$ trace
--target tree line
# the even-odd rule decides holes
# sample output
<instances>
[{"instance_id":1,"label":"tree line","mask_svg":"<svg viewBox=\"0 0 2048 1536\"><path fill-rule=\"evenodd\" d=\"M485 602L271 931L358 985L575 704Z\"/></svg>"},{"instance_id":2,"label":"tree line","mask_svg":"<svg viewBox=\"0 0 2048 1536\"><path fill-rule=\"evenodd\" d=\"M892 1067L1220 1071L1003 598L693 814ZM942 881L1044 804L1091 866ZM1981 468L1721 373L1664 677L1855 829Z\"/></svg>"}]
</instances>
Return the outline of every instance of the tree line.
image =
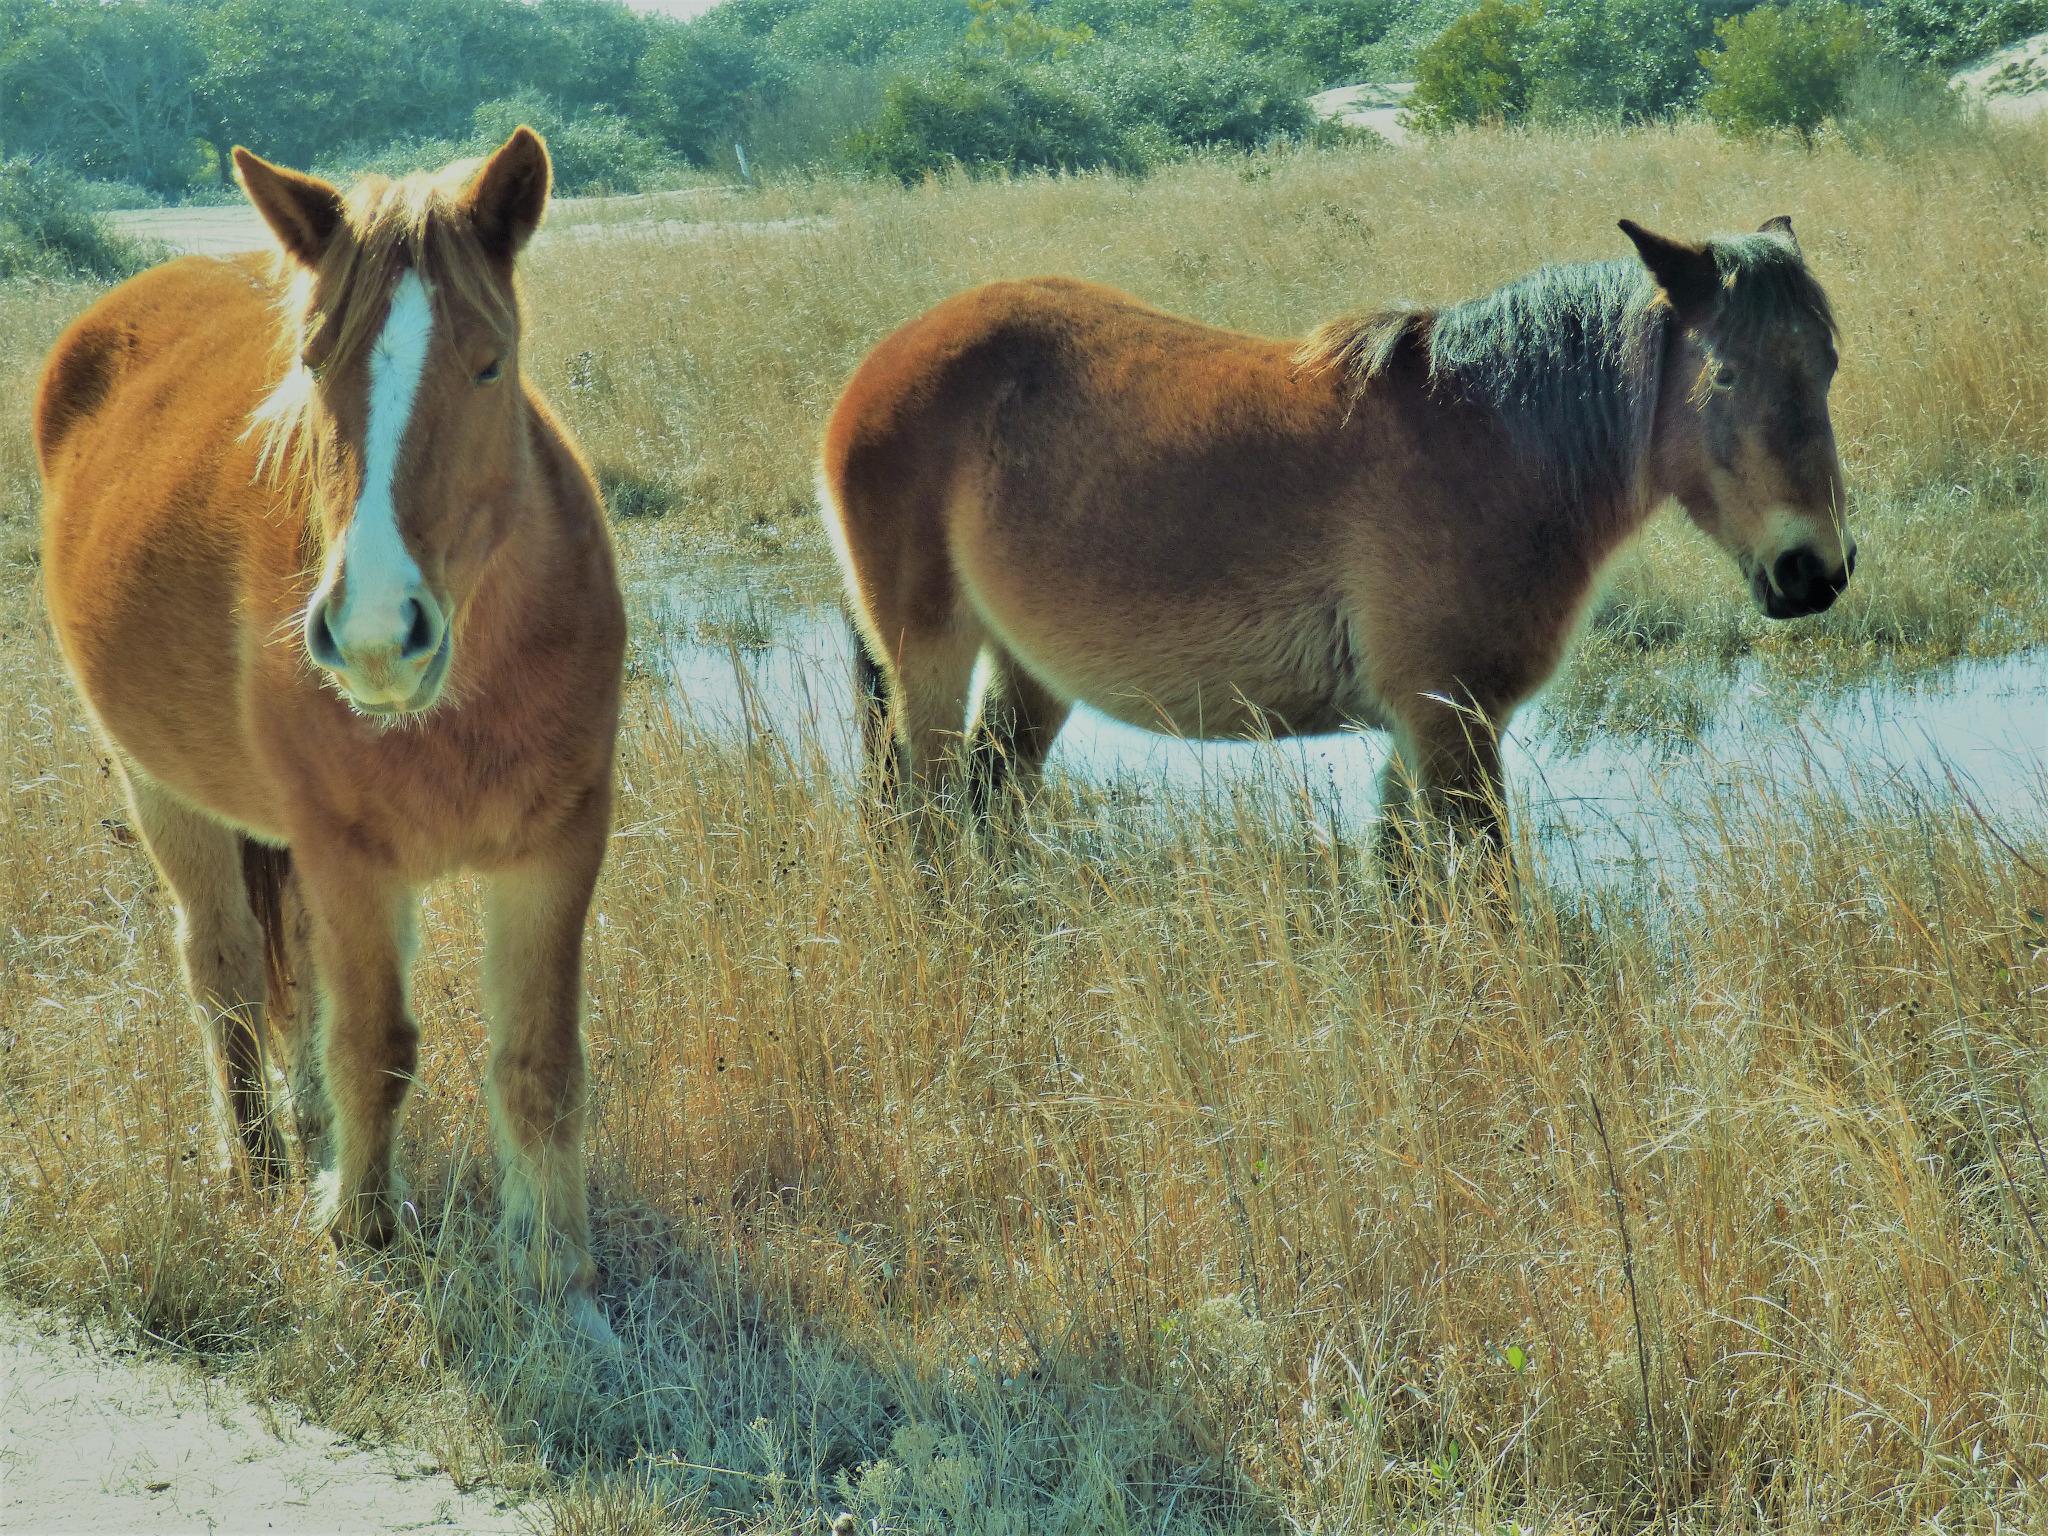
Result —
<instances>
[{"instance_id":1,"label":"tree line","mask_svg":"<svg viewBox=\"0 0 2048 1536\"><path fill-rule=\"evenodd\" d=\"M724 162L741 141L759 165L847 165L910 178L950 164L1006 169L1093 165L1139 168L1199 146L1248 146L1314 131L1302 98L1323 86L1424 75L1423 118L1446 122L1567 112L1625 120L1691 109L1710 87L1706 56L1724 45L1726 26L1763 7L1737 0L1114 0L727 0L693 21L636 13L614 0L0 0L0 155L169 197L228 180L227 148L238 141L285 162L333 170L400 169L472 151L522 119L549 133L563 187L632 190L678 167ZM2048 22L2048 0L1867 0L1853 18L1897 58L1938 65Z\"/></svg>"}]
</instances>

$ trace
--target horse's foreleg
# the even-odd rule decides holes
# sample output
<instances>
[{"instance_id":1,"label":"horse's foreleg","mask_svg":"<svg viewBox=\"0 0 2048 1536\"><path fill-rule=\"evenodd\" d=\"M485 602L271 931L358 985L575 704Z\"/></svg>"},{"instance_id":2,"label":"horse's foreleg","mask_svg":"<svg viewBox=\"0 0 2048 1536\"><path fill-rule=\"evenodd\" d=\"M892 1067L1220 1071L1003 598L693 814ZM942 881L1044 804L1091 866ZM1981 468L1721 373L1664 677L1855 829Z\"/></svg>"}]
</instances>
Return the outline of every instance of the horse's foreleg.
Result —
<instances>
[{"instance_id":1,"label":"horse's foreleg","mask_svg":"<svg viewBox=\"0 0 2048 1536\"><path fill-rule=\"evenodd\" d=\"M582 1139L587 1079L582 1034L582 945L586 914L604 850L608 819L607 798L600 792L548 850L490 875L486 896L485 1002L490 1031L489 1093L501 1159L507 1244L515 1263L544 1295L567 1294L578 1321L601 1333L604 1326L588 1295L593 1284Z\"/></svg>"},{"instance_id":2,"label":"horse's foreleg","mask_svg":"<svg viewBox=\"0 0 2048 1536\"><path fill-rule=\"evenodd\" d=\"M187 988L201 1022L211 1074L252 1179L260 1185L283 1179L287 1168L284 1145L269 1112L266 1051L265 980L262 934L243 882L240 834L185 804L131 765L121 767L137 832L176 900L179 950Z\"/></svg>"},{"instance_id":3,"label":"horse's foreleg","mask_svg":"<svg viewBox=\"0 0 2048 1536\"><path fill-rule=\"evenodd\" d=\"M1377 836L1379 852L1392 868L1406 869L1448 833L1454 842L1475 844L1496 855L1505 847L1504 793L1497 728L1492 718L1479 711L1434 704L1428 713L1398 729L1395 749L1382 776L1382 814Z\"/></svg>"},{"instance_id":4,"label":"horse's foreleg","mask_svg":"<svg viewBox=\"0 0 2048 1536\"><path fill-rule=\"evenodd\" d=\"M335 1235L382 1247L396 1234L403 1211L403 1191L393 1164L399 1117L416 1072L419 1033L409 1006L409 972L418 942L415 895L389 873L349 853L294 841L294 861L309 917L312 958L317 988L319 1072L331 1114L329 1167L322 1178L323 1217Z\"/></svg>"}]
</instances>

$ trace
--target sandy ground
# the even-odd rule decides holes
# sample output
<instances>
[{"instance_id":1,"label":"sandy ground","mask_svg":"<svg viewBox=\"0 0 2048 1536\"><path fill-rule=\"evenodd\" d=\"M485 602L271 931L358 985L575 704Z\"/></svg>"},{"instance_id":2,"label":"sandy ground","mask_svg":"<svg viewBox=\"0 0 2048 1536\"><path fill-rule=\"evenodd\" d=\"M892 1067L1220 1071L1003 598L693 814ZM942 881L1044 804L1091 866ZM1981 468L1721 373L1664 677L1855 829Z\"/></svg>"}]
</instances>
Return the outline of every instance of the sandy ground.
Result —
<instances>
[{"instance_id":1,"label":"sandy ground","mask_svg":"<svg viewBox=\"0 0 2048 1536\"><path fill-rule=\"evenodd\" d=\"M1324 91L1310 97L1309 105L1318 118L1370 130L1392 144L1405 144L1411 135L1400 121L1407 97L1414 89L1412 81L1386 84L1357 84Z\"/></svg>"},{"instance_id":2,"label":"sandy ground","mask_svg":"<svg viewBox=\"0 0 2048 1536\"><path fill-rule=\"evenodd\" d=\"M333 1533L457 1531L486 1536L535 1530L538 1513L508 1506L484 1491L464 1493L430 1463L396 1448L367 1450L285 1412L263 1412L232 1388L164 1362L111 1355L51 1331L50 1320L0 1311L0 1531L13 1536L65 1533L123 1536L127 1533Z\"/></svg>"},{"instance_id":3,"label":"sandy ground","mask_svg":"<svg viewBox=\"0 0 2048 1536\"><path fill-rule=\"evenodd\" d=\"M1981 101L1987 113L1997 119L2028 120L2048 114L2048 33L2040 33L2010 45L1951 78L1951 86Z\"/></svg>"},{"instance_id":4,"label":"sandy ground","mask_svg":"<svg viewBox=\"0 0 2048 1536\"><path fill-rule=\"evenodd\" d=\"M555 199L541 239L606 240L635 237L656 237L668 240L707 238L720 234L775 233L830 226L830 219L809 214L775 219L686 219L672 216L678 197L662 194L660 203L641 197ZM179 254L227 255L270 248L270 236L253 208L245 203L212 207L176 207L116 211L107 216L122 234L165 246Z\"/></svg>"}]
</instances>

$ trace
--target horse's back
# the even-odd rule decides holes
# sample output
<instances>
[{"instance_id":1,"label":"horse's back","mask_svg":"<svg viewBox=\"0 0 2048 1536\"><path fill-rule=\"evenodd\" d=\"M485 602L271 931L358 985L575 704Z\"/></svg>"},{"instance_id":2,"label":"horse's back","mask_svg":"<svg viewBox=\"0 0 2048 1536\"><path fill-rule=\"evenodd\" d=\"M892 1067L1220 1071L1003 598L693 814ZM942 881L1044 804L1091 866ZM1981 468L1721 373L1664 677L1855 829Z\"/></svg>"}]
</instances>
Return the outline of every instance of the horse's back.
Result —
<instances>
[{"instance_id":1,"label":"horse's back","mask_svg":"<svg viewBox=\"0 0 2048 1536\"><path fill-rule=\"evenodd\" d=\"M1167 313L1107 287L1066 279L1041 278L988 284L951 297L878 343L848 383L827 430L822 470L846 518L895 519L969 505L1025 538L1123 546L1150 572L1182 562L1195 534L1206 567L1220 540L1256 557L1263 537L1255 520L1234 520L1233 507L1300 503L1305 516L1327 499L1333 443L1344 419L1345 404L1328 381L1301 376L1290 344L1210 326Z\"/></svg>"}]
</instances>

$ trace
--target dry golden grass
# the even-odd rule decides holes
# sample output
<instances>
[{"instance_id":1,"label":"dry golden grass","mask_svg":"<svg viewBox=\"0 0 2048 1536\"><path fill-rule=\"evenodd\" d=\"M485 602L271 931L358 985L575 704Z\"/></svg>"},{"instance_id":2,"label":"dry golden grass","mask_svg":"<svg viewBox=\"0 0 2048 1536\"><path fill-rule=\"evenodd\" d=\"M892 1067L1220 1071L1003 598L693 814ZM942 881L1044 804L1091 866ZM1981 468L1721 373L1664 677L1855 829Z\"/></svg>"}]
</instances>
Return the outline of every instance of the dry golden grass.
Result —
<instances>
[{"instance_id":1,"label":"dry golden grass","mask_svg":"<svg viewBox=\"0 0 2048 1536\"><path fill-rule=\"evenodd\" d=\"M1691 854L1643 887L1588 896L1535 867L1513 913L1451 893L1419 924L1389 906L1348 831L1281 792L1156 813L1059 788L1007 868L964 863L939 888L867 838L817 739L709 737L647 681L630 694L618 829L592 932L593 1175L605 1293L627 1348L617 1361L578 1353L506 1301L492 1246L473 893L460 882L432 894L416 989L426 1040L405 1146L425 1235L386 1260L339 1262L310 1231L297 1193L273 1205L241 1195L222 1172L163 903L143 856L108 832L121 813L37 614L21 385L75 296L0 291L1 734L8 755L0 821L0 1290L188 1349L354 1433L417 1437L457 1472L526 1486L560 1530L816 1532L843 1507L867 1530L972 1533L1431 1530L1943 1531L2048 1529L2048 782L2027 816L1992 826L1954 795L1885 781L1742 785L1684 811ZM1430 157L1330 157L1198 166L1152 181L763 193L763 214L827 213L829 229L545 246L535 256L531 366L564 399L601 465L673 482L673 515L627 530L642 581L711 546L810 562L804 491L815 428L843 371L881 328L964 280L1055 266L1111 278L1210 319L1286 331L1369 295L1461 293L1553 256L1603 253L1616 212L1688 229L1793 212L1848 321L1840 424L1863 483L1897 489L1864 523L1863 613L1961 607L1945 567L1992 556L1915 492L1950 474L1997 520L2014 586L1988 595L2027 634L2040 634L2041 492L1983 492L2047 453L2040 163L1993 139L1932 165L1729 148L1686 130L1589 141L1456 139ZM1737 585L1689 536L1665 528L1630 576L1687 631L1712 631ZM1874 648L1853 613L1823 635Z\"/></svg>"}]
</instances>

